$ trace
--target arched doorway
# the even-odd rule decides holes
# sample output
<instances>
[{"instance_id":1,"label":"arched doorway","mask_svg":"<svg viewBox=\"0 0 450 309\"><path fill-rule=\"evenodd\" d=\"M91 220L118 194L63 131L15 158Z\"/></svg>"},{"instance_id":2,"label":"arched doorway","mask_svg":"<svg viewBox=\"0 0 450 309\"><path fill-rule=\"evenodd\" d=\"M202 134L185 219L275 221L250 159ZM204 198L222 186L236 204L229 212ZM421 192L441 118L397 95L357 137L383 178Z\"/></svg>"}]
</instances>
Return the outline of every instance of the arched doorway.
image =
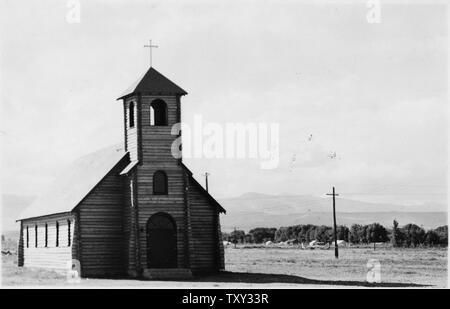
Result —
<instances>
[{"instance_id":1,"label":"arched doorway","mask_svg":"<svg viewBox=\"0 0 450 309\"><path fill-rule=\"evenodd\" d=\"M177 268L177 235L175 222L169 214L163 213L158 213L152 216L151 216L147 223L147 263L149 268Z\"/></svg>"}]
</instances>

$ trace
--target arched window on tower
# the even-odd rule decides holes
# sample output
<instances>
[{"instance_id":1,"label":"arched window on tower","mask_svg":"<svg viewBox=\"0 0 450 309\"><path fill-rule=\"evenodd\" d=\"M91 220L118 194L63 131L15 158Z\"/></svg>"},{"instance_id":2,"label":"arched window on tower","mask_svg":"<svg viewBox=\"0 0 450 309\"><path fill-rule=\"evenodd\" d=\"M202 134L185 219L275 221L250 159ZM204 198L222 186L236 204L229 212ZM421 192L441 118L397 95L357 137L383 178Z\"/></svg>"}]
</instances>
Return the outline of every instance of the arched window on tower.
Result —
<instances>
[{"instance_id":1,"label":"arched window on tower","mask_svg":"<svg viewBox=\"0 0 450 309\"><path fill-rule=\"evenodd\" d=\"M156 171L153 176L153 194L158 195L167 195L168 193L168 185L167 176L165 172L163 171Z\"/></svg>"},{"instance_id":2,"label":"arched window on tower","mask_svg":"<svg viewBox=\"0 0 450 309\"><path fill-rule=\"evenodd\" d=\"M150 125L155 126L165 126L168 124L167 115L167 107L166 103L162 100L160 99L156 99L151 103L150 110Z\"/></svg>"},{"instance_id":3,"label":"arched window on tower","mask_svg":"<svg viewBox=\"0 0 450 309\"><path fill-rule=\"evenodd\" d=\"M129 107L129 113L128 118L129 116L129 126L130 128L134 127L135 112L134 111L134 102L130 102Z\"/></svg>"}]
</instances>

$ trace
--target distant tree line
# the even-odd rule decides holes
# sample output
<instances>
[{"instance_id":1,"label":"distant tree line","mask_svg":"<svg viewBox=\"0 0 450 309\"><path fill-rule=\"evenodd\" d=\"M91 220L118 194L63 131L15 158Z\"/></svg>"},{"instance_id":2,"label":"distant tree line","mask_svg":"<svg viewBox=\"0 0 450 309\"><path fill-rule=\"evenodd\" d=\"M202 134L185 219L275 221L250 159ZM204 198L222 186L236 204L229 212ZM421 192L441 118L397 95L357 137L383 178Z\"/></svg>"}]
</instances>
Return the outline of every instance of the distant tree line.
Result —
<instances>
[{"instance_id":1,"label":"distant tree line","mask_svg":"<svg viewBox=\"0 0 450 309\"><path fill-rule=\"evenodd\" d=\"M269 241L274 241L275 235L277 228L256 228L251 230L247 234L242 230L235 230L230 233L222 233L222 237L224 241L228 241L232 243L261 243Z\"/></svg>"},{"instance_id":2,"label":"distant tree line","mask_svg":"<svg viewBox=\"0 0 450 309\"><path fill-rule=\"evenodd\" d=\"M399 229L398 222L394 220L390 240L394 247L415 247L421 245L435 246L437 245L444 246L448 246L448 227L447 225L426 231L422 228L414 224L408 224Z\"/></svg>"},{"instance_id":3,"label":"distant tree line","mask_svg":"<svg viewBox=\"0 0 450 309\"><path fill-rule=\"evenodd\" d=\"M379 223L374 223L366 225L354 224L349 228L341 225L337 227L337 238L353 244L365 244L383 242L391 242L394 247L438 246L448 246L448 225L426 231L422 228L414 224L408 224L402 227L394 220L392 229L387 229ZM230 233L223 233L223 240L233 243L253 243L257 244L269 241L276 242L282 242L292 240L302 243L308 243L314 240L326 243L330 243L334 240L334 236L332 227L321 225L320 226L308 224L306 225L298 225L286 227L274 228L255 228L246 233L242 230L235 230Z\"/></svg>"}]
</instances>

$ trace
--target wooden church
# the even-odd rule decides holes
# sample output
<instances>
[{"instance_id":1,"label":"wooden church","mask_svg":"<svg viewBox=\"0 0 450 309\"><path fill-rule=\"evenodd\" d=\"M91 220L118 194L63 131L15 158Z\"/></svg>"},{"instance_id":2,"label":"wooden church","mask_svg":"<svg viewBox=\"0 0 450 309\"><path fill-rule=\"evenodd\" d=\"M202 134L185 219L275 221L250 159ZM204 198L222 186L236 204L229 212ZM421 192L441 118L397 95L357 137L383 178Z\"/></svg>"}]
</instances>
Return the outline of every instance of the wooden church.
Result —
<instances>
[{"instance_id":1,"label":"wooden church","mask_svg":"<svg viewBox=\"0 0 450 309\"><path fill-rule=\"evenodd\" d=\"M18 265L26 267L42 267L52 269L64 269L76 260L82 277L182 278L197 274L216 272L224 269L224 254L221 237L219 214L226 212L217 201L194 179L192 173L183 163L181 158L175 158L171 152L172 142L182 136L170 134L173 124L181 122L181 97L187 93L152 67L119 98L123 104L124 143L81 157L60 175L45 194L38 199L17 218L20 223L20 235Z\"/></svg>"}]
</instances>

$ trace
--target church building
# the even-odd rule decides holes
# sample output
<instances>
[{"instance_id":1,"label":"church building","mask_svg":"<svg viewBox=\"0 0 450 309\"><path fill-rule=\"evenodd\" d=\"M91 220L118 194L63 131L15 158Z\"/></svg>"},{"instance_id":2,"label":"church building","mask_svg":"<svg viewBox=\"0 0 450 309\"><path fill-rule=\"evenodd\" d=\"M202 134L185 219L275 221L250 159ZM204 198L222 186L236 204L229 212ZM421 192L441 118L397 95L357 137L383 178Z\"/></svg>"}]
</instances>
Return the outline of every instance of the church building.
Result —
<instances>
[{"instance_id":1,"label":"church building","mask_svg":"<svg viewBox=\"0 0 450 309\"><path fill-rule=\"evenodd\" d=\"M172 126L181 122L181 98L188 93L150 66L146 74L134 84L118 99L123 105L124 144L106 148L78 159L61 174L50 187L47 193L41 196L20 215L20 236L18 256L18 265L25 267L41 267L51 269L66 269L76 262L82 277L123 277L156 279L167 278L186 278L197 274L217 272L224 269L224 252L222 244L219 215L226 212L217 201L195 180L192 173L179 157L172 155L172 145L175 139L181 138L181 131L176 135L171 134Z\"/></svg>"}]
</instances>

